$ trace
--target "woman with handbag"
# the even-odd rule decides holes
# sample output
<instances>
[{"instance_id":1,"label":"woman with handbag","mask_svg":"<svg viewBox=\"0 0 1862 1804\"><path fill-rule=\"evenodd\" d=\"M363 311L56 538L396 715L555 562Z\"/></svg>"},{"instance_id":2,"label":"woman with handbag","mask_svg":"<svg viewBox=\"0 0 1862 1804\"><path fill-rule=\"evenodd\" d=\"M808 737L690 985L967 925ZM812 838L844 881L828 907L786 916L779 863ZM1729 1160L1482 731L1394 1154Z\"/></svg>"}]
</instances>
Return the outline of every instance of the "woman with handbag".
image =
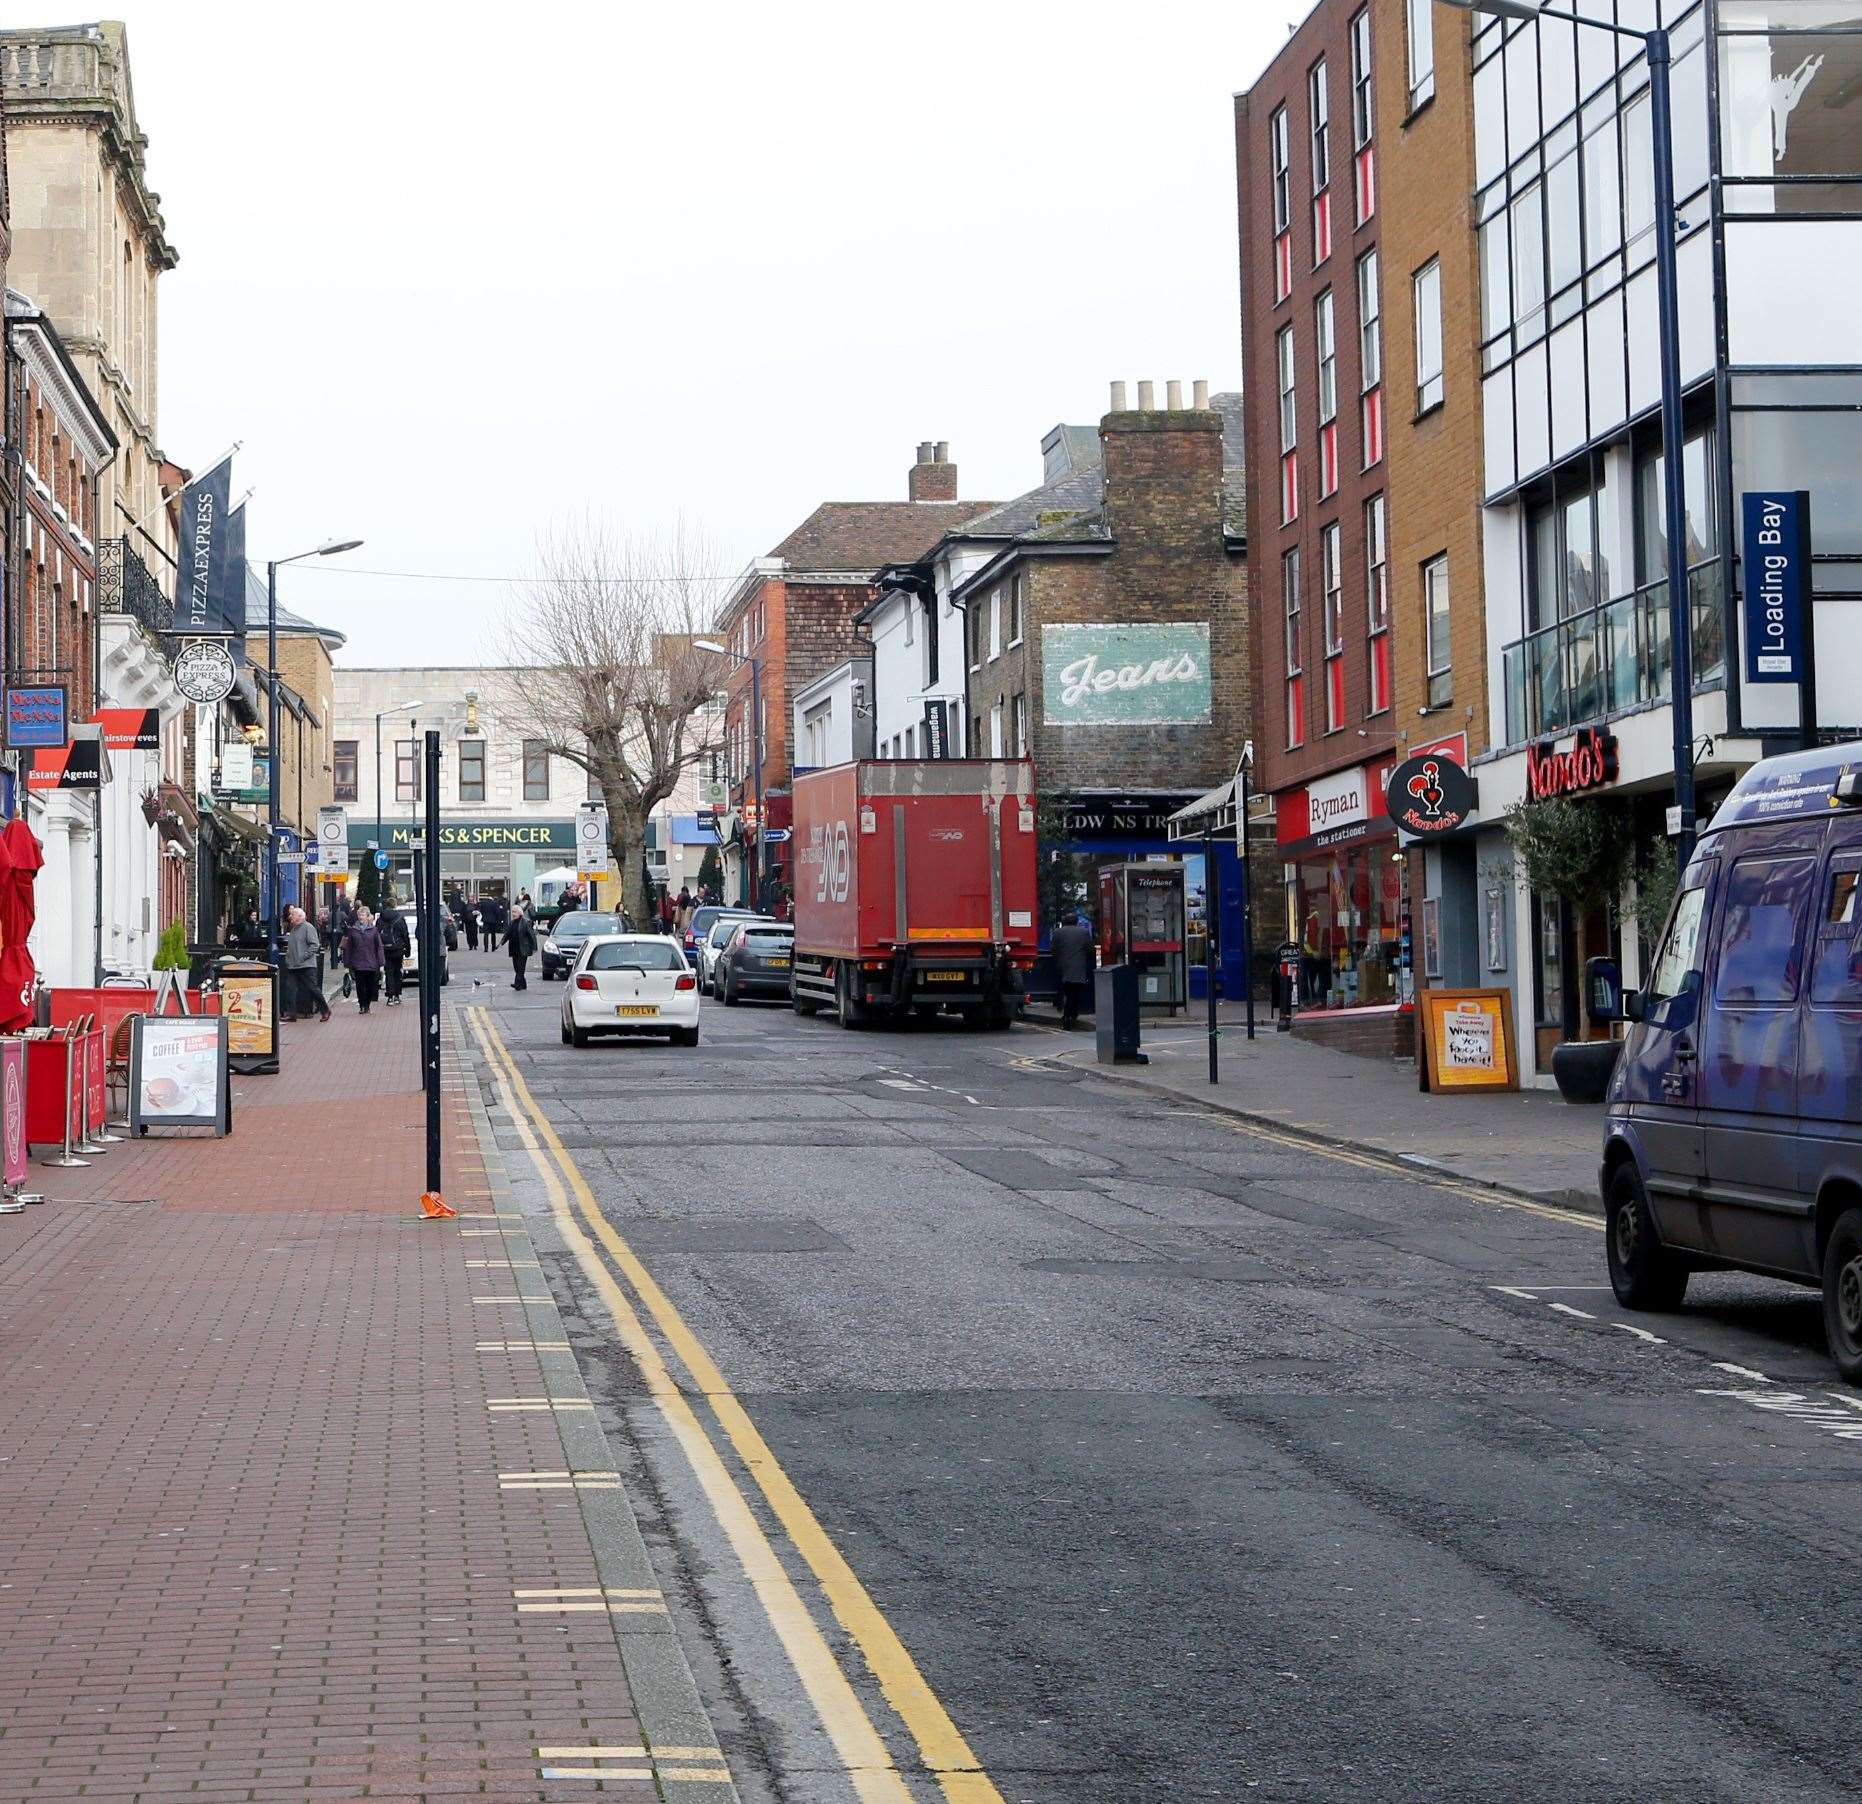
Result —
<instances>
[{"instance_id":1,"label":"woman with handbag","mask_svg":"<svg viewBox=\"0 0 1862 1804\"><path fill-rule=\"evenodd\" d=\"M366 1016L377 996L385 959L382 937L371 910L359 905L353 922L344 935L340 954L346 971L353 974L360 1015Z\"/></svg>"}]
</instances>

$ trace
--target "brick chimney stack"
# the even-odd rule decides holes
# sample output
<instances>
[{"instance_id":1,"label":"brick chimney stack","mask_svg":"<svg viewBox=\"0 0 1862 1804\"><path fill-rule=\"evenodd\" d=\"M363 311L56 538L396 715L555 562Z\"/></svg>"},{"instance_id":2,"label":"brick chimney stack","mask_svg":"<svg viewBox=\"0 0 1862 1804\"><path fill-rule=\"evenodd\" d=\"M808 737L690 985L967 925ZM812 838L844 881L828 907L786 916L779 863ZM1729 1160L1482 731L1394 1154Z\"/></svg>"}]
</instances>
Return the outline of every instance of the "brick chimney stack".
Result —
<instances>
[{"instance_id":1,"label":"brick chimney stack","mask_svg":"<svg viewBox=\"0 0 1862 1804\"><path fill-rule=\"evenodd\" d=\"M918 446L916 460L908 472L908 496L911 501L954 501L958 499L957 469L949 457L948 441L924 441Z\"/></svg>"},{"instance_id":2,"label":"brick chimney stack","mask_svg":"<svg viewBox=\"0 0 1862 1804\"><path fill-rule=\"evenodd\" d=\"M1121 541L1160 549L1198 546L1221 534L1223 513L1223 448L1220 416L1206 406L1206 383L1196 383L1193 392L1204 399L1203 405L1183 409L1180 383L1168 383L1165 396L1176 405L1156 408L1152 382L1138 382L1138 407L1124 408L1125 384L1112 384L1113 409L1099 423L1105 475L1105 505L1109 525Z\"/></svg>"}]
</instances>

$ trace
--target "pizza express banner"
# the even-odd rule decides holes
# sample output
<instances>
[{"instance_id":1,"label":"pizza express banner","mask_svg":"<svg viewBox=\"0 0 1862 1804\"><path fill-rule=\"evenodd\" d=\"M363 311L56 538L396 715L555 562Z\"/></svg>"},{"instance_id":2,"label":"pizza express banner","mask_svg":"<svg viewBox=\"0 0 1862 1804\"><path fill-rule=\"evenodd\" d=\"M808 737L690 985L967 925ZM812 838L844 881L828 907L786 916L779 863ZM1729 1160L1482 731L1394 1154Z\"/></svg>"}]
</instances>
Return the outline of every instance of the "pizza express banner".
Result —
<instances>
[{"instance_id":1,"label":"pizza express banner","mask_svg":"<svg viewBox=\"0 0 1862 1804\"><path fill-rule=\"evenodd\" d=\"M1046 724L1064 726L1161 725L1206 723L1210 718L1212 690L1207 622L1106 625L1049 624L1042 628L1043 717Z\"/></svg>"},{"instance_id":2,"label":"pizza express banner","mask_svg":"<svg viewBox=\"0 0 1862 1804\"><path fill-rule=\"evenodd\" d=\"M576 851L577 837L573 819L542 821L453 821L440 824L441 850ZM382 830L384 850L408 850L421 829L407 820L384 822ZM374 819L350 818L347 843L352 851L366 850L376 836Z\"/></svg>"},{"instance_id":3,"label":"pizza express banner","mask_svg":"<svg viewBox=\"0 0 1862 1804\"><path fill-rule=\"evenodd\" d=\"M231 464L230 457L185 487L182 495L179 558L179 589L173 631L178 635L244 637L244 569L236 585L231 582L229 515Z\"/></svg>"}]
</instances>

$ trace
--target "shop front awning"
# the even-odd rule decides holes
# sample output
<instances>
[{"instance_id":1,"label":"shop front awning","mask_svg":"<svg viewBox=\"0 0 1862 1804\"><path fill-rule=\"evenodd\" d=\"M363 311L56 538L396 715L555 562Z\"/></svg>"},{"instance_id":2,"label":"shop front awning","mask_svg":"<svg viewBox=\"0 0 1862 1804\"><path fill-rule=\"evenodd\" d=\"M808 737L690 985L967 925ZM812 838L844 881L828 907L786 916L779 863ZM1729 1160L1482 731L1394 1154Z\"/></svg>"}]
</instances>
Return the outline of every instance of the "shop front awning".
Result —
<instances>
[{"instance_id":1,"label":"shop front awning","mask_svg":"<svg viewBox=\"0 0 1862 1804\"><path fill-rule=\"evenodd\" d=\"M1234 834L1236 830L1236 781L1232 779L1203 793L1168 817L1168 837L1173 842L1199 840L1206 834Z\"/></svg>"}]
</instances>

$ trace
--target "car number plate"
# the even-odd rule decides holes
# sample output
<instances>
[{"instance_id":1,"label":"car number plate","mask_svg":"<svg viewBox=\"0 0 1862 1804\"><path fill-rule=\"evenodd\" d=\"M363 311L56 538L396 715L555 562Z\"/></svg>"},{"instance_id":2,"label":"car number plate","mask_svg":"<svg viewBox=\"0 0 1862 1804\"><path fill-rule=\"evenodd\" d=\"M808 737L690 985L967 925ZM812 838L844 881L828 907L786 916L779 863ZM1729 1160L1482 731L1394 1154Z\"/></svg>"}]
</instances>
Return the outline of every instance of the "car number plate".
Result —
<instances>
[{"instance_id":1,"label":"car number plate","mask_svg":"<svg viewBox=\"0 0 1862 1804\"><path fill-rule=\"evenodd\" d=\"M767 966L773 968L788 968L792 961L786 957L770 957L764 961Z\"/></svg>"},{"instance_id":2,"label":"car number plate","mask_svg":"<svg viewBox=\"0 0 1862 1804\"><path fill-rule=\"evenodd\" d=\"M617 1005L617 1015L630 1018L651 1017L656 1016L658 1011L655 1005Z\"/></svg>"},{"instance_id":3,"label":"car number plate","mask_svg":"<svg viewBox=\"0 0 1862 1804\"><path fill-rule=\"evenodd\" d=\"M968 981L968 973L961 971L934 971L923 973L926 982L951 982L962 983Z\"/></svg>"}]
</instances>

